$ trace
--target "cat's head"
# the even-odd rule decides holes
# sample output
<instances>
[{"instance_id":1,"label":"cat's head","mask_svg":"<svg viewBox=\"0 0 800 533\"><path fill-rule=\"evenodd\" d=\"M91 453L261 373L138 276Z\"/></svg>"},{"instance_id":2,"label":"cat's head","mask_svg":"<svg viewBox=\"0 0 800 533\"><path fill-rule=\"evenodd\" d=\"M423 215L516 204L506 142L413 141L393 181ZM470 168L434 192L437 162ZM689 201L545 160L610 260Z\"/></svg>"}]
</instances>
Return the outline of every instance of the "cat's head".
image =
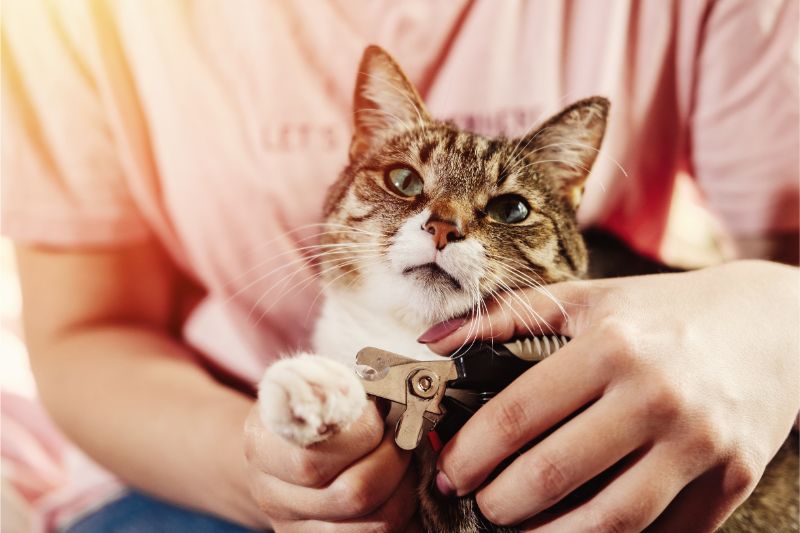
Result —
<instances>
[{"instance_id":1,"label":"cat's head","mask_svg":"<svg viewBox=\"0 0 800 533\"><path fill-rule=\"evenodd\" d=\"M599 96L574 103L521 138L491 138L458 129L455 125L431 118L416 90L386 51L372 45L364 52L356 82L354 108L355 129L350 150L350 163L330 189L324 210L329 229L323 237L324 271L329 285L360 293L381 305L425 324L473 311L483 300L506 290L582 277L587 267L586 251L574 216L590 169L603 139L609 102Z\"/></svg>"}]
</instances>

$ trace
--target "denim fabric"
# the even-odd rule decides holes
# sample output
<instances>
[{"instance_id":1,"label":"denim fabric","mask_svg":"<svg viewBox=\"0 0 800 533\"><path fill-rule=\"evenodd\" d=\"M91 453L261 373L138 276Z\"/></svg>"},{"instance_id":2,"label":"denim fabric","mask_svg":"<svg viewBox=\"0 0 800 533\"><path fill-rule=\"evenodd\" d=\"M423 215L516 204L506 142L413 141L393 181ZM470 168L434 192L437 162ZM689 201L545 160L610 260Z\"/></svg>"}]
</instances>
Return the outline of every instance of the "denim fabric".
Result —
<instances>
[{"instance_id":1,"label":"denim fabric","mask_svg":"<svg viewBox=\"0 0 800 533\"><path fill-rule=\"evenodd\" d=\"M217 533L252 533L256 531L207 514L173 505L137 492L130 492L120 498L109 503L66 528L62 533Z\"/></svg>"}]
</instances>

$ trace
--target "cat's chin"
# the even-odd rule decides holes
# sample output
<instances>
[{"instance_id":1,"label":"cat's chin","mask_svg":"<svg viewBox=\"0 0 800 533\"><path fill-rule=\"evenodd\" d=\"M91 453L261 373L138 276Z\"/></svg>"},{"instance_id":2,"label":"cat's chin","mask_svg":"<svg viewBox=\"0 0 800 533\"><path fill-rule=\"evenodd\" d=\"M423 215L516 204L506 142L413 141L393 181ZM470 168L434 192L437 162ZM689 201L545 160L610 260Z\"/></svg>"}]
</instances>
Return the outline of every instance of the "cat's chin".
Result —
<instances>
[{"instance_id":1,"label":"cat's chin","mask_svg":"<svg viewBox=\"0 0 800 533\"><path fill-rule=\"evenodd\" d=\"M406 288L403 292L403 297L397 301L397 306L406 315L415 318L418 323L423 324L427 327L436 323L469 313L473 308L475 303L468 293L450 279L436 277L432 279L429 274L425 274L405 279L403 284Z\"/></svg>"},{"instance_id":2,"label":"cat's chin","mask_svg":"<svg viewBox=\"0 0 800 533\"><path fill-rule=\"evenodd\" d=\"M430 326L460 316L466 315L471 311L473 306L469 303L465 303L460 305L452 302L444 302L439 305L435 305L435 309L431 310L429 307L425 312L421 313L423 320Z\"/></svg>"},{"instance_id":3,"label":"cat's chin","mask_svg":"<svg viewBox=\"0 0 800 533\"><path fill-rule=\"evenodd\" d=\"M470 292L461 287L460 283L446 273L433 268L414 268L404 273L396 273L377 269L365 272L357 289L351 287L349 291L364 309L371 309L375 316L387 314L398 319L412 330L420 333L433 324L469 313L476 304Z\"/></svg>"},{"instance_id":4,"label":"cat's chin","mask_svg":"<svg viewBox=\"0 0 800 533\"><path fill-rule=\"evenodd\" d=\"M416 282L427 288L427 290L444 291L451 290L449 291L463 292L462 286L460 281L435 263L432 262L416 266L405 268L403 272L404 276L413 278Z\"/></svg>"}]
</instances>

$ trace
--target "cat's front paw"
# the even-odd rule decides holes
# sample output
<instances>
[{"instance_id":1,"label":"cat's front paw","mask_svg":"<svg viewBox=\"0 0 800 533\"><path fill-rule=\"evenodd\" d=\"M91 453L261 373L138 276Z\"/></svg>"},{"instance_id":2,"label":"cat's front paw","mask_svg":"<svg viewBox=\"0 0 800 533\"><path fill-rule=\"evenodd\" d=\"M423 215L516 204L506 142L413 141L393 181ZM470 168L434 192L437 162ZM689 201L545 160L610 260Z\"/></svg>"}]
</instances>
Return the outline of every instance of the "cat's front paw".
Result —
<instances>
[{"instance_id":1,"label":"cat's front paw","mask_svg":"<svg viewBox=\"0 0 800 533\"><path fill-rule=\"evenodd\" d=\"M304 354L278 361L268 368L259 386L259 409L262 421L272 431L301 446L306 446L326 439L359 418L367 403L366 393L353 371L337 361L315 355Z\"/></svg>"}]
</instances>

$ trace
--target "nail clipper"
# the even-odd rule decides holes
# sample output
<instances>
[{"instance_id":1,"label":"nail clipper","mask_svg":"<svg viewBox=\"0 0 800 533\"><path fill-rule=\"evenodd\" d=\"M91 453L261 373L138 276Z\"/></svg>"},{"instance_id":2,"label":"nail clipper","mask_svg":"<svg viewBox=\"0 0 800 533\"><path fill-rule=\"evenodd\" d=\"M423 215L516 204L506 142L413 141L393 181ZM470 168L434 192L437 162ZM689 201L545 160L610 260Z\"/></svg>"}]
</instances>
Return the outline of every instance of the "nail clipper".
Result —
<instances>
[{"instance_id":1,"label":"nail clipper","mask_svg":"<svg viewBox=\"0 0 800 533\"><path fill-rule=\"evenodd\" d=\"M555 335L519 339L505 344L485 342L477 343L466 351L458 350L447 359L441 360L421 361L376 348L367 347L361 350L356 356L356 372L368 394L406 406L395 427L395 441L400 448L411 451L419 446L427 420L429 428L428 437L434 450L438 451L479 408L528 369L566 344L569 338Z\"/></svg>"}]
</instances>

